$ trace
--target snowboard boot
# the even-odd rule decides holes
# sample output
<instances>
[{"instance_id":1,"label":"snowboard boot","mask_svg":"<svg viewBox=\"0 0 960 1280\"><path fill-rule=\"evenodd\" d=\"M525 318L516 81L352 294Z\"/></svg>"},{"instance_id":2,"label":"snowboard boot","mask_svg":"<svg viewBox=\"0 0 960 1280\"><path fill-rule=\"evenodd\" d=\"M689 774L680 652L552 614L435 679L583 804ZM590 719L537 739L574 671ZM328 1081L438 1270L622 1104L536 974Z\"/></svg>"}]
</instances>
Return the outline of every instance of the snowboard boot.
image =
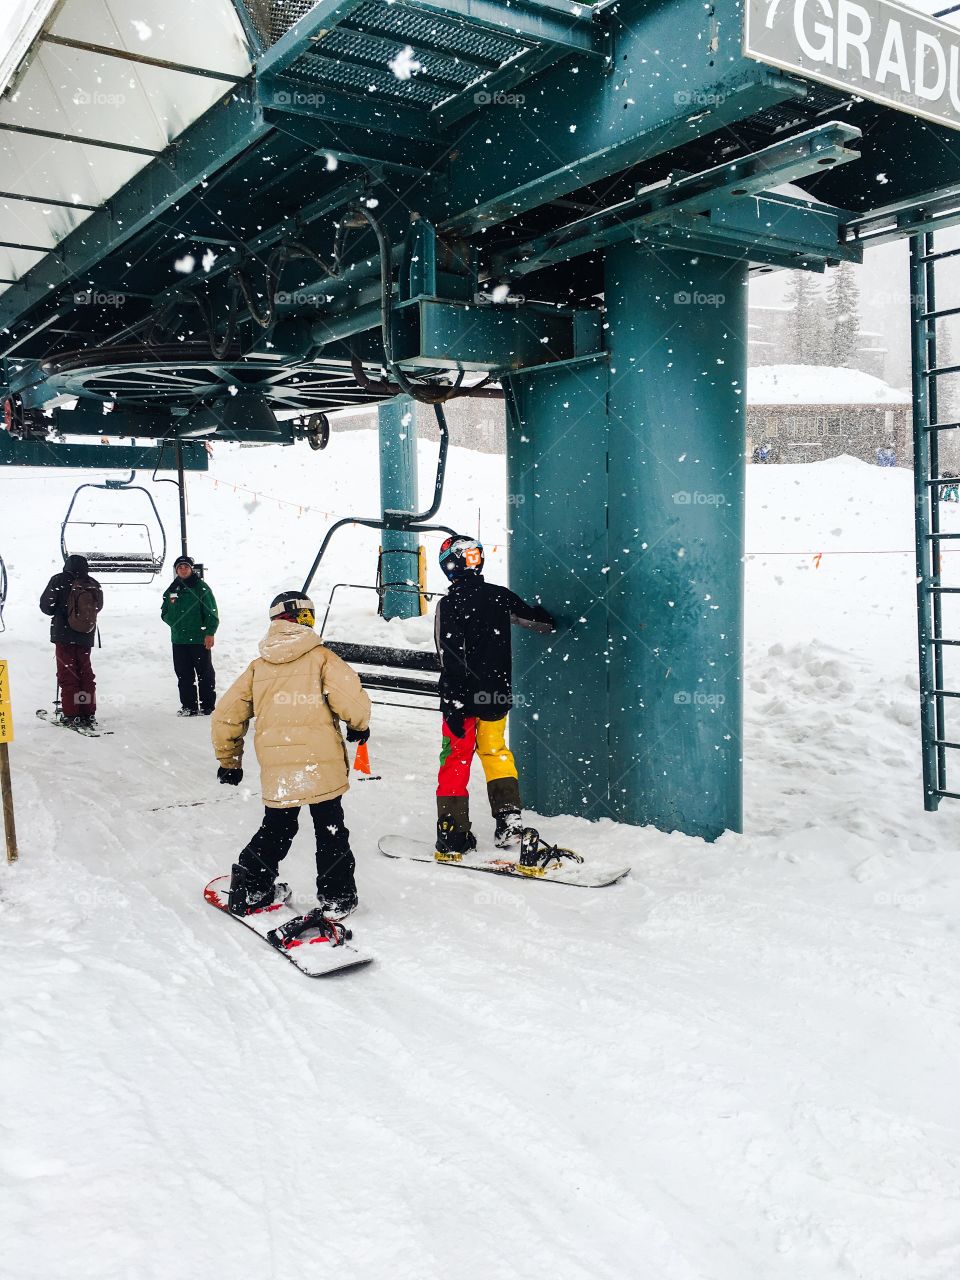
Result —
<instances>
[{"instance_id":1,"label":"snowboard boot","mask_svg":"<svg viewBox=\"0 0 960 1280\"><path fill-rule=\"evenodd\" d=\"M275 948L287 950L304 944L323 943L338 947L352 938L352 932L341 923L327 918L321 906L303 915L296 917L268 932L266 938Z\"/></svg>"},{"instance_id":2,"label":"snowboard boot","mask_svg":"<svg viewBox=\"0 0 960 1280\"><path fill-rule=\"evenodd\" d=\"M529 827L522 830L520 849L520 857L516 864L516 870L522 874L532 876L542 876L549 870L560 865L563 859L570 859L579 863L583 862L582 856L571 851L549 844L542 839L536 829Z\"/></svg>"},{"instance_id":3,"label":"snowboard boot","mask_svg":"<svg viewBox=\"0 0 960 1280\"><path fill-rule=\"evenodd\" d=\"M195 717L200 714L198 710L183 706L177 711L177 716L182 718Z\"/></svg>"},{"instance_id":4,"label":"snowboard boot","mask_svg":"<svg viewBox=\"0 0 960 1280\"><path fill-rule=\"evenodd\" d=\"M319 905L318 909L325 917L335 920L341 920L353 912L358 907L358 895L355 886L346 885L339 887L318 887L317 893Z\"/></svg>"},{"instance_id":5,"label":"snowboard boot","mask_svg":"<svg viewBox=\"0 0 960 1280\"><path fill-rule=\"evenodd\" d=\"M280 881L265 885L240 864L234 864L232 868L231 881L228 893L228 910L235 915L244 916L284 903L290 895L290 887L285 883Z\"/></svg>"},{"instance_id":6,"label":"snowboard boot","mask_svg":"<svg viewBox=\"0 0 960 1280\"><path fill-rule=\"evenodd\" d=\"M459 862L464 854L476 849L476 840L471 830L469 811L469 796L437 796L437 811L438 815L435 850L436 861Z\"/></svg>"},{"instance_id":7,"label":"snowboard boot","mask_svg":"<svg viewBox=\"0 0 960 1280\"><path fill-rule=\"evenodd\" d=\"M496 827L494 841L496 847L505 850L520 850L523 827L520 810L508 809L496 814Z\"/></svg>"},{"instance_id":8,"label":"snowboard boot","mask_svg":"<svg viewBox=\"0 0 960 1280\"><path fill-rule=\"evenodd\" d=\"M464 854L475 850L477 846L476 838L471 830L459 829L452 818L445 817L438 820L434 858L440 862L460 862Z\"/></svg>"}]
</instances>

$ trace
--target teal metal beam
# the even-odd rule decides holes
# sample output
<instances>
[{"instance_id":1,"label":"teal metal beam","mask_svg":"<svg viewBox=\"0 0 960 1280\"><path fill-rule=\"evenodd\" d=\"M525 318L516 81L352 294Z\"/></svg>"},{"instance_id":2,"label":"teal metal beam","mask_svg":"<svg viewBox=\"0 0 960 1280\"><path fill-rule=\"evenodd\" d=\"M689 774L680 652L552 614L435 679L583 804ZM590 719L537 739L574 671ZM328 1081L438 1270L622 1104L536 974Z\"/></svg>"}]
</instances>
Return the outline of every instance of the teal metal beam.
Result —
<instances>
[{"instance_id":1,"label":"teal metal beam","mask_svg":"<svg viewBox=\"0 0 960 1280\"><path fill-rule=\"evenodd\" d=\"M831 165L847 163L860 157L849 145L861 137L859 129L835 121L773 144L762 150L695 175L669 179L638 192L634 198L575 221L555 231L531 240L494 260L493 274L508 276L521 275L642 235L645 230L662 225L676 225L678 215L713 215L718 208L757 209L759 195L771 186L781 185ZM838 242L838 218L827 209L821 222L829 228L833 246ZM809 238L809 229L819 215L812 212L806 220L807 232L795 228L799 238ZM754 237L763 228L760 222L749 230ZM807 208L798 200L792 205Z\"/></svg>"},{"instance_id":2,"label":"teal metal beam","mask_svg":"<svg viewBox=\"0 0 960 1280\"><path fill-rule=\"evenodd\" d=\"M807 269L818 271L842 261L861 263L864 252L860 244L842 242L840 225L845 212L809 206L797 198L774 196L741 200L712 210L706 217L692 213L674 214L668 223L651 229L650 239L660 244L707 252L757 263L771 263L787 269Z\"/></svg>"},{"instance_id":3,"label":"teal metal beam","mask_svg":"<svg viewBox=\"0 0 960 1280\"><path fill-rule=\"evenodd\" d=\"M173 449L166 448L113 445L90 445L53 443L32 440L22 441L14 439L0 430L0 466L55 467L102 470L148 470L176 471L176 463ZM185 469L192 471L206 471L208 467L208 455L203 444L186 442L183 446L183 464Z\"/></svg>"},{"instance_id":4,"label":"teal metal beam","mask_svg":"<svg viewBox=\"0 0 960 1280\"><path fill-rule=\"evenodd\" d=\"M399 512L415 514L418 510L417 445L417 404L408 396L399 396L378 406L381 507L384 515ZM382 611L385 619L417 617L420 613L420 596L416 588L419 581L419 542L416 534L389 529L382 532L382 582L398 584L383 592Z\"/></svg>"}]
</instances>

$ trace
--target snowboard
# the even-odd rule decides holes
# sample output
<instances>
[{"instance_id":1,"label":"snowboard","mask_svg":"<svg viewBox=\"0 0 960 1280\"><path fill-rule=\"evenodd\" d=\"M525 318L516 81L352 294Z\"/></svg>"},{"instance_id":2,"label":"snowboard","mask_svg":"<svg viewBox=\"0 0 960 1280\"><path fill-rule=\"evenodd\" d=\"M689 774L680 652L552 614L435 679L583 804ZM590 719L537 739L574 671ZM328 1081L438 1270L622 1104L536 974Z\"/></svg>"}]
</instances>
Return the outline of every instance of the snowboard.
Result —
<instances>
[{"instance_id":1,"label":"snowboard","mask_svg":"<svg viewBox=\"0 0 960 1280\"><path fill-rule=\"evenodd\" d=\"M36 714L37 718L54 727L62 728L86 737L97 737L109 735L114 731L93 728L81 727L66 724L62 716L58 714L49 712L44 709L37 709Z\"/></svg>"},{"instance_id":2,"label":"snowboard","mask_svg":"<svg viewBox=\"0 0 960 1280\"><path fill-rule=\"evenodd\" d=\"M220 876L211 881L204 890L204 897L207 902L266 941L278 955L282 955L303 973L310 977L323 977L336 972L370 963L375 957L346 941L338 945L316 935L305 935L282 947L275 947L266 936L271 930L299 918L300 914L285 902L272 904L268 907L245 916L234 915L227 910L230 876ZM352 937L348 929L347 938Z\"/></svg>"},{"instance_id":3,"label":"snowboard","mask_svg":"<svg viewBox=\"0 0 960 1280\"><path fill-rule=\"evenodd\" d=\"M479 849L464 855L460 861L445 862L436 860L434 844L398 835L388 835L380 838L378 845L379 851L388 857L426 862L436 865L512 876L525 879L593 888L605 887L622 879L631 870L629 865L593 858L582 862L566 859L545 868L525 869L503 851L487 852Z\"/></svg>"}]
</instances>

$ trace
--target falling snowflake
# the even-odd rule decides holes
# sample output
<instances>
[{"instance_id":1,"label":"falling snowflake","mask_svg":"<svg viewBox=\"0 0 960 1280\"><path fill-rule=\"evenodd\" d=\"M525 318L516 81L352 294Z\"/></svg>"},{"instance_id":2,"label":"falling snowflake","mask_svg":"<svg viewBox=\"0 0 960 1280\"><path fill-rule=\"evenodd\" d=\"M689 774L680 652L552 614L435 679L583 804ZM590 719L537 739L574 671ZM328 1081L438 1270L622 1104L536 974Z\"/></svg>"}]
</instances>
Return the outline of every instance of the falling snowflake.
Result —
<instances>
[{"instance_id":1,"label":"falling snowflake","mask_svg":"<svg viewBox=\"0 0 960 1280\"><path fill-rule=\"evenodd\" d=\"M152 30L146 22L138 19L132 19L131 23L138 37L142 41L148 41L152 36Z\"/></svg>"},{"instance_id":2,"label":"falling snowflake","mask_svg":"<svg viewBox=\"0 0 960 1280\"><path fill-rule=\"evenodd\" d=\"M174 262L174 269L178 272L184 274L189 274L194 271L196 263L195 257L189 253Z\"/></svg>"},{"instance_id":3,"label":"falling snowflake","mask_svg":"<svg viewBox=\"0 0 960 1280\"><path fill-rule=\"evenodd\" d=\"M397 80L404 81L411 79L414 73L423 69L422 64L417 61L413 50L410 46L406 46L387 64Z\"/></svg>"}]
</instances>

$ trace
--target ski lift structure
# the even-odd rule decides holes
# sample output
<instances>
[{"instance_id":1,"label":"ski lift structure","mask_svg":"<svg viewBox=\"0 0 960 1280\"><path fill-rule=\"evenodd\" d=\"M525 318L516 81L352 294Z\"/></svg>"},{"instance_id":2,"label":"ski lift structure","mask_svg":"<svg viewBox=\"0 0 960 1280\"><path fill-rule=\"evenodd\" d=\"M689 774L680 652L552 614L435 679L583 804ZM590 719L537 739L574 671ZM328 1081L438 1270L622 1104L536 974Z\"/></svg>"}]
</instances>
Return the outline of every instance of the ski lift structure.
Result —
<instances>
[{"instance_id":1,"label":"ski lift structure","mask_svg":"<svg viewBox=\"0 0 960 1280\"><path fill-rule=\"evenodd\" d=\"M433 710L439 697L440 656L429 651L324 640L330 650L357 668L363 686L377 693L425 698L427 702L383 702L377 698L371 699L379 704ZM430 532L456 533L451 527L431 523L442 501L449 444L449 430L442 404L434 406L439 432L439 448L433 500L429 508L421 513L387 511L380 517L347 516L335 522L328 530L304 582L303 593L307 594L334 534L346 525L360 525L373 529L413 533ZM443 593L428 592L419 581L419 551L398 549L380 550L376 585L340 581L331 588L320 629L323 638L335 594L344 589L374 591L378 594L378 613L383 614L385 592L416 594L421 601ZM388 580L384 572L385 555L413 555L417 561L417 579Z\"/></svg>"},{"instance_id":2,"label":"ski lift structure","mask_svg":"<svg viewBox=\"0 0 960 1280\"><path fill-rule=\"evenodd\" d=\"M167 546L166 532L156 504L148 489L135 483L136 472L132 470L126 479L81 484L74 493L61 526L61 551L65 561L70 554L80 554L86 558L91 574L115 579L118 584L139 585L151 582L164 565ZM128 520L113 518L91 519L74 516L74 510L81 495L86 490L129 495L139 494L142 516Z\"/></svg>"},{"instance_id":3,"label":"ski lift structure","mask_svg":"<svg viewBox=\"0 0 960 1280\"><path fill-rule=\"evenodd\" d=\"M7 597L8 587L8 576L6 567L1 555L0 558L0 634L5 630L5 624L3 618L3 612Z\"/></svg>"}]
</instances>

